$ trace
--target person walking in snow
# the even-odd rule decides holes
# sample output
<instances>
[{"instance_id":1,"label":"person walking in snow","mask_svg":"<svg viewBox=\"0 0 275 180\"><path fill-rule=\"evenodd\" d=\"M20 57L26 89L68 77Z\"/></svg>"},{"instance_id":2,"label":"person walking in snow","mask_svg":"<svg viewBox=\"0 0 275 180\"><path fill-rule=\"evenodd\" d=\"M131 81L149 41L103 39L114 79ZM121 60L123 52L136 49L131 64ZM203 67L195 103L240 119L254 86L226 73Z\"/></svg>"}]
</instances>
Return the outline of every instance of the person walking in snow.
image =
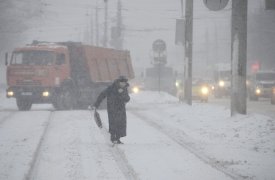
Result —
<instances>
[{"instance_id":1,"label":"person walking in snow","mask_svg":"<svg viewBox=\"0 0 275 180\"><path fill-rule=\"evenodd\" d=\"M107 98L107 108L109 124L109 132L111 135L111 142L117 144L123 144L120 140L121 137L125 137L126 135L126 109L125 107L126 103L130 101L130 97L127 89L129 85L128 83L128 79L124 76L120 76L119 78L114 81L111 85L101 92L96 101L93 105L96 110L104 99Z\"/></svg>"}]
</instances>

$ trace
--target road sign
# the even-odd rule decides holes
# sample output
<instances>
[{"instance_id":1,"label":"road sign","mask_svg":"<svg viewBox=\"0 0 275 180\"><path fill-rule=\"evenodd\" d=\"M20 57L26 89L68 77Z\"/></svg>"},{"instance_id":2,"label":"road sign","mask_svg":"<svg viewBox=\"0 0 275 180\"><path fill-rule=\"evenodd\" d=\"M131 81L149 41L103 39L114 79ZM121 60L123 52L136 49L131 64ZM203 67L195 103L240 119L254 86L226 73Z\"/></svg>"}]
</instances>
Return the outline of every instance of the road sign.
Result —
<instances>
[{"instance_id":1,"label":"road sign","mask_svg":"<svg viewBox=\"0 0 275 180\"><path fill-rule=\"evenodd\" d=\"M152 47L154 52L156 52L160 53L165 51L166 49L166 45L165 41L164 41L160 39L156 40L153 42L153 43Z\"/></svg>"},{"instance_id":2,"label":"road sign","mask_svg":"<svg viewBox=\"0 0 275 180\"><path fill-rule=\"evenodd\" d=\"M207 8L212 11L218 11L224 9L227 5L229 1L230 0L203 0L204 3Z\"/></svg>"}]
</instances>

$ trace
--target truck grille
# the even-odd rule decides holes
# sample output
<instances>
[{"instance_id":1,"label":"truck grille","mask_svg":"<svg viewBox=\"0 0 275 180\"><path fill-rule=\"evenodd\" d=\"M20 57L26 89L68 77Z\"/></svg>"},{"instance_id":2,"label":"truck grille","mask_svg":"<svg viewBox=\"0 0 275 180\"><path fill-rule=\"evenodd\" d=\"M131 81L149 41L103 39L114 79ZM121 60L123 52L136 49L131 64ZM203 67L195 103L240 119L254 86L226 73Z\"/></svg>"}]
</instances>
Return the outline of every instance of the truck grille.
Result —
<instances>
[{"instance_id":1,"label":"truck grille","mask_svg":"<svg viewBox=\"0 0 275 180\"><path fill-rule=\"evenodd\" d=\"M41 82L37 80L32 80L28 81L16 81L16 84L19 86L40 86L41 84Z\"/></svg>"}]
</instances>

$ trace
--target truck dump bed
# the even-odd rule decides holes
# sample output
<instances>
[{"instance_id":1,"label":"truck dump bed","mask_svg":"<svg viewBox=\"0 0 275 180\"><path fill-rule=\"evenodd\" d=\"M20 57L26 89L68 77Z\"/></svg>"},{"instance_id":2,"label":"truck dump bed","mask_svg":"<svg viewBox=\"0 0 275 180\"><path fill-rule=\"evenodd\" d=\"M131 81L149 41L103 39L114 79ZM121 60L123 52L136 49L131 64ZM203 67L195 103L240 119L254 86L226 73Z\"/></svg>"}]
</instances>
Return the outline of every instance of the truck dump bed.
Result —
<instances>
[{"instance_id":1,"label":"truck dump bed","mask_svg":"<svg viewBox=\"0 0 275 180\"><path fill-rule=\"evenodd\" d=\"M118 50L106 48L83 45L84 54L87 64L90 77L93 82L110 82L114 80L121 75L123 75L130 79L134 78L134 74L132 65L129 52L127 51Z\"/></svg>"}]
</instances>

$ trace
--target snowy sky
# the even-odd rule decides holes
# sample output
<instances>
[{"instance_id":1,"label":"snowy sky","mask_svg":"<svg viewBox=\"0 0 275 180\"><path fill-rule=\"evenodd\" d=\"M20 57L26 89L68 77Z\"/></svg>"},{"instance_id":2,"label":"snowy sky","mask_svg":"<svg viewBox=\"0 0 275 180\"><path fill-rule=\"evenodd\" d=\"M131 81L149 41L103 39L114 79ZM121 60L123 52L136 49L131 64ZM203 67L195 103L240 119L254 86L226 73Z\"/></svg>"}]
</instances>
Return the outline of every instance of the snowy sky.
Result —
<instances>
[{"instance_id":1,"label":"snowy sky","mask_svg":"<svg viewBox=\"0 0 275 180\"><path fill-rule=\"evenodd\" d=\"M176 19L181 16L180 0L132 0L130 1L122 0L123 12L122 10L123 22L125 27L124 36L124 48L130 50L132 55L133 63L137 70L150 66L150 57L153 41L157 39L163 39L167 44L168 64L180 71L183 65L183 52L182 47L174 45L175 37L175 31ZM95 13L96 1L80 0L79 1L71 0L62 1L50 0L44 0L44 6L42 9L42 21L31 22L31 28L26 33L26 44L34 39L52 41L65 41L69 40L76 41L87 41L84 35L90 26L90 22L92 18L95 25ZM221 59L221 61L228 61L230 56L229 46L230 46L229 36L230 14L230 6L220 13L208 11L201 1L195 1L194 6L194 64L204 66L214 59ZM96 0L100 9L99 14L100 41L103 39L104 23L104 1ZM114 26L117 9L117 1L109 1L109 27ZM220 32L213 31L218 25L221 30ZM206 44L210 44L210 48L206 49Z\"/></svg>"}]
</instances>

